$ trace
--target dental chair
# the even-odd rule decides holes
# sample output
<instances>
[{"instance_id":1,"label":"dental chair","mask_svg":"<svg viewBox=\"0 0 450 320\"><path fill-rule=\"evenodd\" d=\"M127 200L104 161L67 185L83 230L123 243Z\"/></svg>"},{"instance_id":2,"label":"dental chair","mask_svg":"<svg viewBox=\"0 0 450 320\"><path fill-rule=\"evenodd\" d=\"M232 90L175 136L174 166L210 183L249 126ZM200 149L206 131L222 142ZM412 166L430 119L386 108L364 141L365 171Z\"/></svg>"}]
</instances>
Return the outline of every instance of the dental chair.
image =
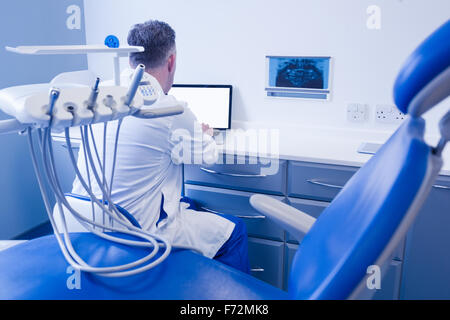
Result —
<instances>
[{"instance_id":1,"label":"dental chair","mask_svg":"<svg viewBox=\"0 0 450 320\"><path fill-rule=\"evenodd\" d=\"M75 274L63 256L54 235L35 239L0 252L0 299L187 299L191 300L218 299L366 299L373 291L366 287L367 268L376 264L383 274L386 263L414 220L442 166L441 154L450 136L450 109L440 121L441 140L437 146L431 147L424 142L425 120L420 116L450 95L450 20L425 40L407 59L397 78L394 89L395 102L399 110L408 115L406 120L383 146L351 179L317 220L291 207L266 196L254 195L250 201L256 209L285 228L292 235L303 238L292 264L288 292L284 292L250 276L188 250L175 248L160 265L142 273L126 277L105 278L100 275L82 272L79 276L80 288L68 289L67 283ZM130 262L146 255L146 248L129 247L102 239L91 233L71 233L70 237L80 256L84 257L92 265L115 265Z\"/></svg>"}]
</instances>

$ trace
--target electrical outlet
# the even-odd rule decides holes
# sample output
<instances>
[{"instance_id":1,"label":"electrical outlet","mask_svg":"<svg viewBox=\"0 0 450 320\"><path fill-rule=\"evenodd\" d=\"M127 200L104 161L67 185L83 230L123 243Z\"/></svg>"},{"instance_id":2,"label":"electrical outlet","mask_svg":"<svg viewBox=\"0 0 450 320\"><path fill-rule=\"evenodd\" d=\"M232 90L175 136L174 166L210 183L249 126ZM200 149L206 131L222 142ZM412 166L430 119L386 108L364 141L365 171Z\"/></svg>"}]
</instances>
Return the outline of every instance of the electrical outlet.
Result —
<instances>
[{"instance_id":1,"label":"electrical outlet","mask_svg":"<svg viewBox=\"0 0 450 320\"><path fill-rule=\"evenodd\" d=\"M400 123L405 119L406 115L399 111L395 106L389 105L377 105L376 108L375 113L376 111L375 118L376 122L383 123L397 124Z\"/></svg>"},{"instance_id":2,"label":"electrical outlet","mask_svg":"<svg viewBox=\"0 0 450 320\"><path fill-rule=\"evenodd\" d=\"M367 120L368 116L368 105L364 104L356 103L349 103L347 106L347 120L351 122L364 122Z\"/></svg>"},{"instance_id":3,"label":"electrical outlet","mask_svg":"<svg viewBox=\"0 0 450 320\"><path fill-rule=\"evenodd\" d=\"M393 122L398 123L402 122L406 117L406 115L398 110L396 107L394 107L392 113L391 117L392 117Z\"/></svg>"}]
</instances>

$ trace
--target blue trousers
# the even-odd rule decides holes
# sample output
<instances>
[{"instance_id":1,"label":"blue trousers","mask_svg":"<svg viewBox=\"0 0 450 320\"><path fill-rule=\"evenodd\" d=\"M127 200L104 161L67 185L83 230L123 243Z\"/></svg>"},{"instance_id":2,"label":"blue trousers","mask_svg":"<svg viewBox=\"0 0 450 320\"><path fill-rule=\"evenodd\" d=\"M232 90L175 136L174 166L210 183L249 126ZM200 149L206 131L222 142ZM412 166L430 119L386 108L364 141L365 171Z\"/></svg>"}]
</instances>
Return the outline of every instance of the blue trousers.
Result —
<instances>
[{"instance_id":1,"label":"blue trousers","mask_svg":"<svg viewBox=\"0 0 450 320\"><path fill-rule=\"evenodd\" d=\"M250 274L250 266L248 254L248 239L246 225L240 218L227 214L216 214L234 223L235 225L232 233L228 239L217 252L213 259L246 273ZM180 201L186 202L190 204L189 208L194 210L201 211L191 199L185 197Z\"/></svg>"}]
</instances>

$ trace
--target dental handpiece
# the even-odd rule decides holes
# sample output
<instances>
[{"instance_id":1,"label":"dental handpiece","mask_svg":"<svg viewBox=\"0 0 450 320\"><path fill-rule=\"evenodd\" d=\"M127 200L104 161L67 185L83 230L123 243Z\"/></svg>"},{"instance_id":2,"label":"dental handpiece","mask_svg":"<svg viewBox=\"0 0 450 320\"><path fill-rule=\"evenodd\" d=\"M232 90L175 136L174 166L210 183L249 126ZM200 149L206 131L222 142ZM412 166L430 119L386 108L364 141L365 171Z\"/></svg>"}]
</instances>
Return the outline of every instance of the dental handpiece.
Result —
<instances>
[{"instance_id":1,"label":"dental handpiece","mask_svg":"<svg viewBox=\"0 0 450 320\"><path fill-rule=\"evenodd\" d=\"M132 79L130 85L129 89L125 98L124 104L128 106L130 106L134 98L145 71L145 67L143 64L139 64L136 68Z\"/></svg>"},{"instance_id":2,"label":"dental handpiece","mask_svg":"<svg viewBox=\"0 0 450 320\"><path fill-rule=\"evenodd\" d=\"M57 99L58 99L60 94L60 90L57 88L53 88L50 90L49 97L49 113L52 114L54 107L55 104Z\"/></svg>"},{"instance_id":3,"label":"dental handpiece","mask_svg":"<svg viewBox=\"0 0 450 320\"><path fill-rule=\"evenodd\" d=\"M60 94L60 90L56 88L52 88L49 93L49 106L50 124L52 120L53 110L56 102L59 97Z\"/></svg>"},{"instance_id":4,"label":"dental handpiece","mask_svg":"<svg viewBox=\"0 0 450 320\"><path fill-rule=\"evenodd\" d=\"M93 109L95 106L96 102L99 92L98 88L100 80L101 79L97 77L93 88L92 89L91 93L87 102L87 108L89 109Z\"/></svg>"}]
</instances>

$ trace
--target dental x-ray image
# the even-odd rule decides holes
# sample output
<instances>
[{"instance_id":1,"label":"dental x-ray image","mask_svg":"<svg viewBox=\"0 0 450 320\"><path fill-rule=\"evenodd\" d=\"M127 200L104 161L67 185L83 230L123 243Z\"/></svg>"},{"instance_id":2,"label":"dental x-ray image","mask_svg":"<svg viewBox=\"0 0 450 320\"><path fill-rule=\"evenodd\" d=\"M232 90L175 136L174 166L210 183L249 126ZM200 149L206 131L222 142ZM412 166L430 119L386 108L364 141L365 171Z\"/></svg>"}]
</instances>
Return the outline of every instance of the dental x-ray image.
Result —
<instances>
[{"instance_id":1,"label":"dental x-ray image","mask_svg":"<svg viewBox=\"0 0 450 320\"><path fill-rule=\"evenodd\" d=\"M324 89L328 89L328 83L329 67L330 57L269 57L269 87L285 88Z\"/></svg>"}]
</instances>

